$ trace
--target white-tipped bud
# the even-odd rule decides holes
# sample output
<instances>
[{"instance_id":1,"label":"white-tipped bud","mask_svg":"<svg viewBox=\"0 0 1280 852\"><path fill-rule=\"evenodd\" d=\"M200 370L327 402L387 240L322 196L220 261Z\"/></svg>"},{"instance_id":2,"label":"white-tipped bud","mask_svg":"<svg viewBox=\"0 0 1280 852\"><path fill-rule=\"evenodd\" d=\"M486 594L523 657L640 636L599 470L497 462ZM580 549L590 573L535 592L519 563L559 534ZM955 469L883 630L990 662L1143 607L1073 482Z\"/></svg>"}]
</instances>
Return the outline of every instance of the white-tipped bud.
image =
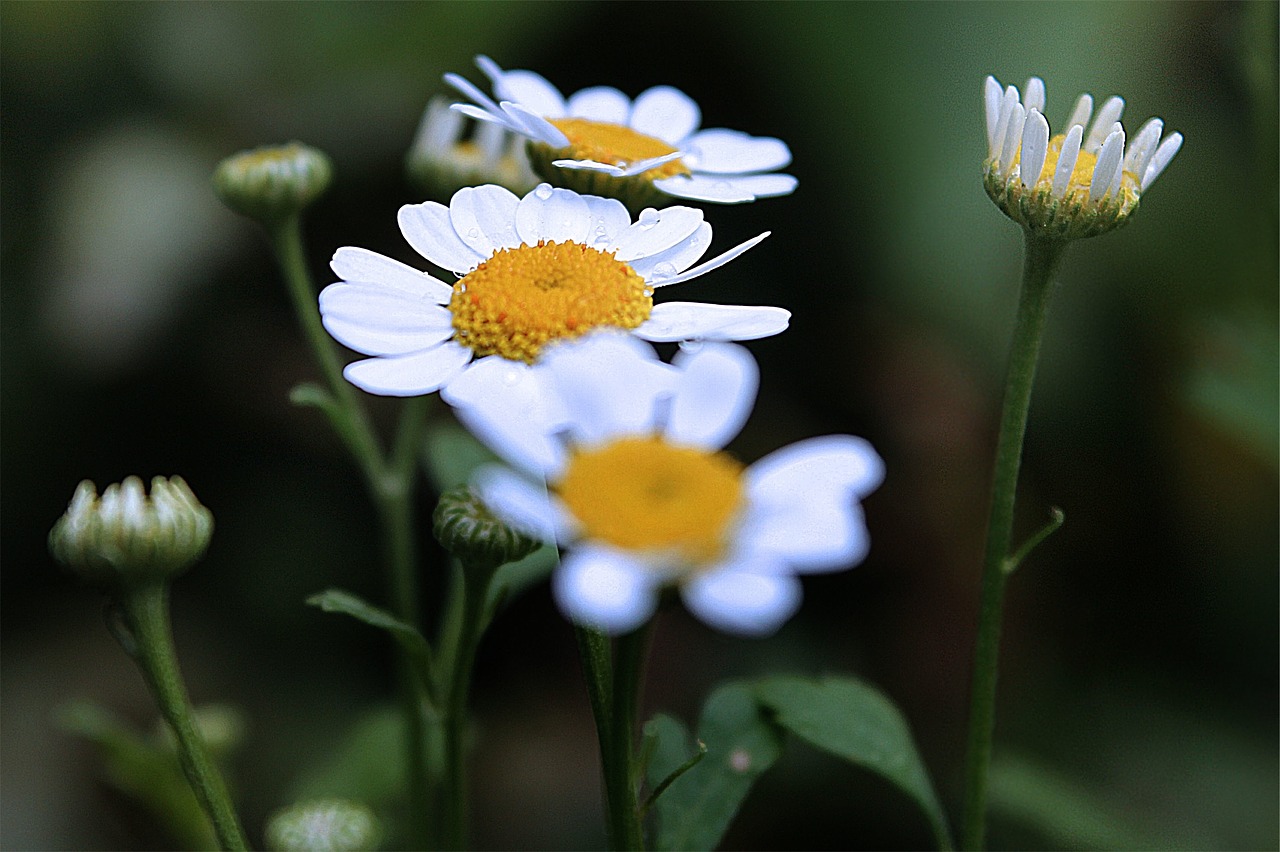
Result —
<instances>
[{"instance_id":1,"label":"white-tipped bud","mask_svg":"<svg viewBox=\"0 0 1280 852\"><path fill-rule=\"evenodd\" d=\"M353 852L375 848L381 836L381 829L376 816L370 808L361 803L342 799L323 799L299 803L275 812L268 821L265 833L266 847L275 852Z\"/></svg>"}]
</instances>

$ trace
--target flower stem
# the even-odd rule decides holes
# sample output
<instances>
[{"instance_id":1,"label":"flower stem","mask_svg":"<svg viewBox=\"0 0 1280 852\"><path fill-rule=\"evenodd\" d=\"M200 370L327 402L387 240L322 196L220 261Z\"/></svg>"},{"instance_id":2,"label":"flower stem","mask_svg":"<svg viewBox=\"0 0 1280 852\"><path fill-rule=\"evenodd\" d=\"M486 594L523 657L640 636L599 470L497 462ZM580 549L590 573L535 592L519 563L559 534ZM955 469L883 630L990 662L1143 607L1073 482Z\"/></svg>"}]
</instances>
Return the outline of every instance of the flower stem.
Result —
<instances>
[{"instance_id":1,"label":"flower stem","mask_svg":"<svg viewBox=\"0 0 1280 852\"><path fill-rule=\"evenodd\" d=\"M985 548L977 638L975 646L966 763L966 787L960 848L973 851L984 846L988 776L992 747L1000 634L1005 583L1009 575L1005 568L1011 541L1015 495L1031 394L1044 325L1053 289L1053 279L1067 242L1040 238L1027 231L1023 280L1009 359L994 469L992 500Z\"/></svg>"},{"instance_id":2,"label":"flower stem","mask_svg":"<svg viewBox=\"0 0 1280 852\"><path fill-rule=\"evenodd\" d=\"M334 404L326 406L331 422L363 473L381 521L386 576L394 611L401 620L417 628L420 624L415 537L413 518L417 455L427 404L425 397L404 400L399 429L389 456L385 455L360 397L343 377L338 348L323 326L315 288L306 267L299 216L287 216L269 226L269 234L301 327L315 356ZM403 710L411 840L416 849L425 846L433 816L426 764L427 748L424 712L425 687L408 658L401 653L399 664L400 697Z\"/></svg>"},{"instance_id":3,"label":"flower stem","mask_svg":"<svg viewBox=\"0 0 1280 852\"><path fill-rule=\"evenodd\" d=\"M118 602L130 634L130 643L125 647L138 664L155 698L163 716L177 739L179 760L189 783L212 825L220 847L225 850L248 850L248 843L222 777L209 755L195 722L192 708L180 671L171 637L167 586L162 583L149 583L123 590Z\"/></svg>"},{"instance_id":4,"label":"flower stem","mask_svg":"<svg viewBox=\"0 0 1280 852\"><path fill-rule=\"evenodd\" d=\"M587 683L588 693L597 727L607 803L607 829L610 850L644 850L644 840L635 766L635 726L636 708L648 636L646 627L617 638L611 651L609 637L593 628L579 626L576 630Z\"/></svg>"}]
</instances>

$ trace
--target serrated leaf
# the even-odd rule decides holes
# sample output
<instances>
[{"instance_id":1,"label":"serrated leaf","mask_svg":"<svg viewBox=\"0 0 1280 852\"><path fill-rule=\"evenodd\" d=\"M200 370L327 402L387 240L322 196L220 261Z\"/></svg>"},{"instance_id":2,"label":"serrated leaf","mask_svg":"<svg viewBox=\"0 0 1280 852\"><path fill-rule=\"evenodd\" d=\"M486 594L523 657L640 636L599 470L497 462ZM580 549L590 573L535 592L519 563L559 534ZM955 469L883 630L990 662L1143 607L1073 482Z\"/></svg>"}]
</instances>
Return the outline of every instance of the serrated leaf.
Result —
<instances>
[{"instance_id":1,"label":"serrated leaf","mask_svg":"<svg viewBox=\"0 0 1280 852\"><path fill-rule=\"evenodd\" d=\"M425 639L417 629L380 608L371 605L358 596L340 589L331 589L309 596L305 602L324 611L346 614L371 626L386 630L403 648L419 675L425 688L429 690L433 682L431 673L433 665L429 648Z\"/></svg>"},{"instance_id":2,"label":"serrated leaf","mask_svg":"<svg viewBox=\"0 0 1280 852\"><path fill-rule=\"evenodd\" d=\"M706 756L674 781L653 805L658 819L654 848L660 850L712 850L717 846L756 779L776 761L781 752L781 734L762 714L749 683L734 682L718 687L705 704L698 728L698 737L706 746ZM646 733L655 738L647 774L650 787L655 787L695 753L682 724L668 716L658 716L646 726Z\"/></svg>"},{"instance_id":3,"label":"serrated leaf","mask_svg":"<svg viewBox=\"0 0 1280 852\"><path fill-rule=\"evenodd\" d=\"M904 717L891 700L874 687L852 677L829 677L816 680L797 676L779 676L762 679L755 684L755 693L761 704L772 710L779 725L814 746L883 777L907 795L921 808L928 820L940 848L950 849L952 844L947 820Z\"/></svg>"}]
</instances>

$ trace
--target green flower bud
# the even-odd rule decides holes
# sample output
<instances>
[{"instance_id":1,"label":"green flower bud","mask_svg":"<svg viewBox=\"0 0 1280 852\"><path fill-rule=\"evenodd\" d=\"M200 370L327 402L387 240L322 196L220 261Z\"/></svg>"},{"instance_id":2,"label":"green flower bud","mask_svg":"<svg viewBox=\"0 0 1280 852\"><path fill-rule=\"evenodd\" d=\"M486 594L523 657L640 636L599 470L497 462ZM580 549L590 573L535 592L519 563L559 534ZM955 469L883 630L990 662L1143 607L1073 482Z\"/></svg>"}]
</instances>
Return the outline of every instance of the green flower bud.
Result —
<instances>
[{"instance_id":1,"label":"green flower bud","mask_svg":"<svg viewBox=\"0 0 1280 852\"><path fill-rule=\"evenodd\" d=\"M92 585L113 588L169 579L181 573L205 553L213 531L213 515L197 499L185 482L176 476L169 479L154 477L149 498L139 477L129 477L122 483L109 485L99 499L95 485L87 480L79 484L65 514L55 523L48 540L52 556Z\"/></svg>"},{"instance_id":2,"label":"green flower bud","mask_svg":"<svg viewBox=\"0 0 1280 852\"><path fill-rule=\"evenodd\" d=\"M433 532L438 541L468 568L495 568L504 564L520 560L537 549L540 543L505 525L489 510L469 487L464 485L445 492L441 497L433 516Z\"/></svg>"},{"instance_id":3,"label":"green flower bud","mask_svg":"<svg viewBox=\"0 0 1280 852\"><path fill-rule=\"evenodd\" d=\"M218 165L213 176L213 188L225 204L235 211L266 224L297 214L323 193L332 181L332 166L327 156L318 150L297 142L279 146L267 146L239 153L225 159Z\"/></svg>"},{"instance_id":4,"label":"green flower bud","mask_svg":"<svg viewBox=\"0 0 1280 852\"><path fill-rule=\"evenodd\" d=\"M265 835L266 848L278 852L346 852L350 850L369 850L375 848L381 836L381 828L373 811L365 804L343 799L322 799L303 802L276 811L268 820Z\"/></svg>"},{"instance_id":5,"label":"green flower bud","mask_svg":"<svg viewBox=\"0 0 1280 852\"><path fill-rule=\"evenodd\" d=\"M540 182L529 166L523 139L500 125L492 122L476 122L449 108L450 101L437 96L430 101L406 158L406 168L411 179L437 198L450 198L458 189L483 184L498 184L522 197ZM475 124L468 136L468 124Z\"/></svg>"}]
</instances>

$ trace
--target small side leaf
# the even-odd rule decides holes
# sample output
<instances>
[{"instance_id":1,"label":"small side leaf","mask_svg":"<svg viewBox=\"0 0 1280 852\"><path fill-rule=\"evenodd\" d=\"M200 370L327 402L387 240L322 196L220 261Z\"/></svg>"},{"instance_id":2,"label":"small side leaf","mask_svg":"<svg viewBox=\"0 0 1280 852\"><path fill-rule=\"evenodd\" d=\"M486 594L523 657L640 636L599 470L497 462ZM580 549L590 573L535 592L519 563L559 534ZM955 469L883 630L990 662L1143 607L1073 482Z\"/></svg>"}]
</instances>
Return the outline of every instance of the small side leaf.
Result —
<instances>
[{"instance_id":1,"label":"small side leaf","mask_svg":"<svg viewBox=\"0 0 1280 852\"><path fill-rule=\"evenodd\" d=\"M397 706L380 706L367 711L337 743L330 747L317 747L318 759L303 771L292 786L290 801L301 801L326 798L341 798L367 802L379 808L402 797L405 774L403 714Z\"/></svg>"},{"instance_id":2,"label":"small side leaf","mask_svg":"<svg viewBox=\"0 0 1280 852\"><path fill-rule=\"evenodd\" d=\"M327 612L343 613L374 627L386 630L402 646L420 677L425 688L429 690L434 682L432 678L432 661L430 649L425 639L417 629L380 608L373 606L352 593L337 589L330 589L307 598L306 603Z\"/></svg>"},{"instance_id":3,"label":"small side leaf","mask_svg":"<svg viewBox=\"0 0 1280 852\"><path fill-rule=\"evenodd\" d=\"M905 718L892 702L877 689L854 678L830 677L817 680L794 676L776 676L756 682L755 694L763 705L774 712L779 725L814 746L882 776L909 796L927 816L939 848L950 849L952 844L946 818L927 771L917 751Z\"/></svg>"},{"instance_id":4,"label":"small side leaf","mask_svg":"<svg viewBox=\"0 0 1280 852\"><path fill-rule=\"evenodd\" d=\"M715 850L756 779L776 761L781 752L781 734L762 714L749 684L734 681L717 689L705 704L697 735L706 748L705 756L672 781L653 805L659 819L655 847L659 850ZM669 717L659 716L646 729L656 739L648 770L649 784L655 789L694 755L682 725Z\"/></svg>"}]
</instances>

